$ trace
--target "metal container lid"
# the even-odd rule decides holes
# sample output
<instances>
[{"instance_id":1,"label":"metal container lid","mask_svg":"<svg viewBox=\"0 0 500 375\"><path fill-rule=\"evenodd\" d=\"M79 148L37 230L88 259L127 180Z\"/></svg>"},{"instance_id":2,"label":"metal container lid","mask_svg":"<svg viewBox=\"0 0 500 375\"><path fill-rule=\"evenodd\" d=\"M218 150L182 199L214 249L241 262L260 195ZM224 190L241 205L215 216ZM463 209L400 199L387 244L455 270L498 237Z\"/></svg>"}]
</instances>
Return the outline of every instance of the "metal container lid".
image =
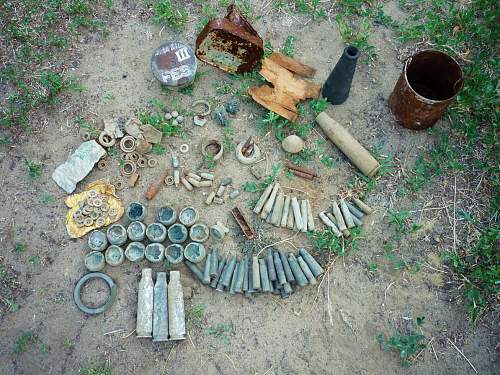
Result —
<instances>
[{"instance_id":1,"label":"metal container lid","mask_svg":"<svg viewBox=\"0 0 500 375\"><path fill-rule=\"evenodd\" d=\"M179 42L168 42L161 45L154 53L151 59L151 68L154 75L161 83L171 87L183 87L192 83L195 77L197 66L197 62L194 51L186 44Z\"/></svg>"}]
</instances>

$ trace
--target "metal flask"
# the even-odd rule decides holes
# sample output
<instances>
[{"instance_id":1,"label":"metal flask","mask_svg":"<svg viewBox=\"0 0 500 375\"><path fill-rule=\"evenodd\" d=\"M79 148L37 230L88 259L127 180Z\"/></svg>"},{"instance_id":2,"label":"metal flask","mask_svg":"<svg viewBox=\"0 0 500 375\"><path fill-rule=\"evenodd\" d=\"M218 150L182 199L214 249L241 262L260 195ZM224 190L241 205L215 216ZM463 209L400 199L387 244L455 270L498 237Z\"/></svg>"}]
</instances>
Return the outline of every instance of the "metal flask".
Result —
<instances>
[{"instance_id":1,"label":"metal flask","mask_svg":"<svg viewBox=\"0 0 500 375\"><path fill-rule=\"evenodd\" d=\"M171 340L181 340L185 339L186 332L185 323L185 313L182 286L180 280L180 271L170 271L170 280L168 286L168 290L169 334Z\"/></svg>"}]
</instances>

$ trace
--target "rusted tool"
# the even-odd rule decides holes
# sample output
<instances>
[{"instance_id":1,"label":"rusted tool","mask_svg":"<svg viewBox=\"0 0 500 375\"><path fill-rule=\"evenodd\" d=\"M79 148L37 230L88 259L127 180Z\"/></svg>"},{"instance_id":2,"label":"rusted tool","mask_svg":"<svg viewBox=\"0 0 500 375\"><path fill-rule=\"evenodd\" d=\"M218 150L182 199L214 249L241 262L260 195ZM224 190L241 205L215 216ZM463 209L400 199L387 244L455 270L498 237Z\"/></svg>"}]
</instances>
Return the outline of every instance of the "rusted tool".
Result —
<instances>
[{"instance_id":1,"label":"rusted tool","mask_svg":"<svg viewBox=\"0 0 500 375\"><path fill-rule=\"evenodd\" d=\"M239 73L250 71L254 66L262 57L264 52L262 39L241 13L237 7L233 4L228 7L228 12L225 18L211 20L197 37L196 44L196 56L201 60L209 64L231 73Z\"/></svg>"},{"instance_id":2,"label":"rusted tool","mask_svg":"<svg viewBox=\"0 0 500 375\"><path fill-rule=\"evenodd\" d=\"M244 144L241 151L242 153L245 157L249 157L253 152L254 148L254 144L255 144L252 139L252 136L250 136L246 142Z\"/></svg>"},{"instance_id":3,"label":"rusted tool","mask_svg":"<svg viewBox=\"0 0 500 375\"><path fill-rule=\"evenodd\" d=\"M166 170L160 174L153 182L150 186L145 194L145 197L149 200L153 199L156 195L163 184L165 179L168 175L169 174L167 170Z\"/></svg>"},{"instance_id":4,"label":"rusted tool","mask_svg":"<svg viewBox=\"0 0 500 375\"><path fill-rule=\"evenodd\" d=\"M242 230L247 239L252 239L255 237L255 233L252 227L249 225L247 220L241 211L238 207L234 207L231 211L232 214L235 220Z\"/></svg>"},{"instance_id":5,"label":"rusted tool","mask_svg":"<svg viewBox=\"0 0 500 375\"><path fill-rule=\"evenodd\" d=\"M286 165L287 168L293 171L298 171L309 175L312 177L319 177L319 176L315 171L308 168L295 165L293 163L289 162L287 162Z\"/></svg>"}]
</instances>

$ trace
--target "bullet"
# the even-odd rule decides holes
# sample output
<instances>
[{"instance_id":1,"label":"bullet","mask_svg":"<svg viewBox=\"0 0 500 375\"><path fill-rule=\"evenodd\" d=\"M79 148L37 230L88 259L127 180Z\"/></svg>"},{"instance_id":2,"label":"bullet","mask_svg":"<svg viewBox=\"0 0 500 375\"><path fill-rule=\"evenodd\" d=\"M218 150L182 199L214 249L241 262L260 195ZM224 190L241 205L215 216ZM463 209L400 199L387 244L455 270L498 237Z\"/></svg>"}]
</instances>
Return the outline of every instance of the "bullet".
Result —
<instances>
[{"instance_id":1,"label":"bullet","mask_svg":"<svg viewBox=\"0 0 500 375\"><path fill-rule=\"evenodd\" d=\"M212 255L212 253L209 253L206 258L203 275L202 282L203 284L208 285L210 282L210 266Z\"/></svg>"},{"instance_id":2,"label":"bullet","mask_svg":"<svg viewBox=\"0 0 500 375\"><path fill-rule=\"evenodd\" d=\"M276 271L277 279L279 286L283 285L287 282L282 263L280 257L279 253L276 251L273 252L273 257L275 269Z\"/></svg>"},{"instance_id":3,"label":"bullet","mask_svg":"<svg viewBox=\"0 0 500 375\"><path fill-rule=\"evenodd\" d=\"M216 277L218 272L218 266L219 254L219 250L216 248L212 248L212 251L209 266L210 264L209 273L211 279L212 279Z\"/></svg>"},{"instance_id":4,"label":"bullet","mask_svg":"<svg viewBox=\"0 0 500 375\"><path fill-rule=\"evenodd\" d=\"M265 219L272 209L275 201L280 184L279 183L275 183L270 196L263 208L261 214L261 219Z\"/></svg>"},{"instance_id":5,"label":"bullet","mask_svg":"<svg viewBox=\"0 0 500 375\"><path fill-rule=\"evenodd\" d=\"M213 179L214 181L214 174L205 172L201 172L200 175L203 179L212 181Z\"/></svg>"},{"instance_id":6,"label":"bullet","mask_svg":"<svg viewBox=\"0 0 500 375\"><path fill-rule=\"evenodd\" d=\"M224 290L224 286L222 284L223 277L227 271L229 263L229 259L227 260L226 260L221 272L219 276L218 275L218 280L216 286L216 290L220 292L221 292Z\"/></svg>"},{"instance_id":7,"label":"bullet","mask_svg":"<svg viewBox=\"0 0 500 375\"><path fill-rule=\"evenodd\" d=\"M235 294L236 292L236 286L239 276L239 274L243 271L242 268L242 264L240 260L239 262L237 262L232 275L231 280L229 293L231 294Z\"/></svg>"},{"instance_id":8,"label":"bullet","mask_svg":"<svg viewBox=\"0 0 500 375\"><path fill-rule=\"evenodd\" d=\"M180 182L180 173L178 169L174 169L174 183L176 187L178 187Z\"/></svg>"},{"instance_id":9,"label":"bullet","mask_svg":"<svg viewBox=\"0 0 500 375\"><path fill-rule=\"evenodd\" d=\"M299 229L303 232L307 232L308 228L308 214L307 201L305 200L301 200L301 216L303 221L302 224L302 228L297 228Z\"/></svg>"},{"instance_id":10,"label":"bullet","mask_svg":"<svg viewBox=\"0 0 500 375\"><path fill-rule=\"evenodd\" d=\"M306 263L301 256L297 256L297 261L302 271L311 285L315 285L317 284L317 280L316 279L312 273L310 269Z\"/></svg>"},{"instance_id":11,"label":"bullet","mask_svg":"<svg viewBox=\"0 0 500 375\"><path fill-rule=\"evenodd\" d=\"M218 267L217 274L213 279L209 287L216 288L219 282L220 278L221 275L224 269L226 263L226 259L224 257L220 257L222 258L218 261Z\"/></svg>"},{"instance_id":12,"label":"bullet","mask_svg":"<svg viewBox=\"0 0 500 375\"><path fill-rule=\"evenodd\" d=\"M352 216L344 200L342 199L340 199L340 208L343 216L347 225L348 229L355 227L354 221L352 220Z\"/></svg>"},{"instance_id":13,"label":"bullet","mask_svg":"<svg viewBox=\"0 0 500 375\"><path fill-rule=\"evenodd\" d=\"M303 225L301 213L298 201L296 197L292 197L291 199L291 203L294 216L294 221L295 225L299 230L302 229Z\"/></svg>"},{"instance_id":14,"label":"bullet","mask_svg":"<svg viewBox=\"0 0 500 375\"><path fill-rule=\"evenodd\" d=\"M332 232L337 236L335 237L340 237L343 235L342 234L337 227L333 221L331 221L331 220L324 211L323 211L319 213L319 216L323 223L332 230Z\"/></svg>"},{"instance_id":15,"label":"bullet","mask_svg":"<svg viewBox=\"0 0 500 375\"><path fill-rule=\"evenodd\" d=\"M185 260L184 263L189 270L196 276L199 281L203 283L203 278L204 280L203 274L197 266L197 265L187 260Z\"/></svg>"},{"instance_id":16,"label":"bullet","mask_svg":"<svg viewBox=\"0 0 500 375\"><path fill-rule=\"evenodd\" d=\"M183 177L180 177L180 181L188 191L192 191L193 190L193 186Z\"/></svg>"},{"instance_id":17,"label":"bullet","mask_svg":"<svg viewBox=\"0 0 500 375\"><path fill-rule=\"evenodd\" d=\"M212 191L208 196L205 202L208 205L210 205L213 201L215 197L216 193Z\"/></svg>"},{"instance_id":18,"label":"bullet","mask_svg":"<svg viewBox=\"0 0 500 375\"><path fill-rule=\"evenodd\" d=\"M222 283L220 284L226 288L228 288L231 282L231 278L233 274L234 270L236 266L236 256L232 256L229 260L228 262L228 266L224 273L223 274L222 279Z\"/></svg>"},{"instance_id":19,"label":"bullet","mask_svg":"<svg viewBox=\"0 0 500 375\"><path fill-rule=\"evenodd\" d=\"M309 200L306 200L307 204L307 230L309 231L313 231L315 230L314 221L312 210L312 208Z\"/></svg>"},{"instance_id":20,"label":"bullet","mask_svg":"<svg viewBox=\"0 0 500 375\"><path fill-rule=\"evenodd\" d=\"M280 227L286 227L288 218L291 200L291 199L290 195L287 195L284 202L282 216L281 215Z\"/></svg>"},{"instance_id":21,"label":"bullet","mask_svg":"<svg viewBox=\"0 0 500 375\"><path fill-rule=\"evenodd\" d=\"M153 321L153 299L154 287L152 279L152 271L149 267L142 270L142 275L138 290L137 316L136 327L136 336L139 338L148 338L152 337Z\"/></svg>"},{"instance_id":22,"label":"bullet","mask_svg":"<svg viewBox=\"0 0 500 375\"><path fill-rule=\"evenodd\" d=\"M270 247L267 251L266 259L268 275L270 280L272 281L276 281L277 279L276 272L274 264L272 249Z\"/></svg>"},{"instance_id":23,"label":"bullet","mask_svg":"<svg viewBox=\"0 0 500 375\"><path fill-rule=\"evenodd\" d=\"M303 248L302 247L299 251L300 254L308 266L315 277L317 277L321 275L324 271L323 269L317 261Z\"/></svg>"},{"instance_id":24,"label":"bullet","mask_svg":"<svg viewBox=\"0 0 500 375\"><path fill-rule=\"evenodd\" d=\"M242 259L239 263L238 271L237 275L236 282L234 290L237 293L241 293L243 292L242 287L243 287L244 275L244 268L246 264L244 260Z\"/></svg>"},{"instance_id":25,"label":"bullet","mask_svg":"<svg viewBox=\"0 0 500 375\"><path fill-rule=\"evenodd\" d=\"M188 176L184 178L186 179L184 180L187 180L189 184L190 184L195 187L200 187L200 181L197 180L189 176ZM182 179L181 180L182 182Z\"/></svg>"},{"instance_id":26,"label":"bullet","mask_svg":"<svg viewBox=\"0 0 500 375\"><path fill-rule=\"evenodd\" d=\"M280 292L281 292L281 297L284 299L289 297L293 292L293 290L290 284L288 282L284 284L283 285L283 286Z\"/></svg>"},{"instance_id":27,"label":"bullet","mask_svg":"<svg viewBox=\"0 0 500 375\"><path fill-rule=\"evenodd\" d=\"M168 285L168 290L167 295L168 295L169 329L170 340L181 340L185 339L186 330L185 329L185 312L184 307L183 292L180 280L180 271L170 271L170 281Z\"/></svg>"},{"instance_id":28,"label":"bullet","mask_svg":"<svg viewBox=\"0 0 500 375\"><path fill-rule=\"evenodd\" d=\"M188 175L187 176L198 182L201 181L202 178L196 174L195 173L190 172L186 174Z\"/></svg>"},{"instance_id":29,"label":"bullet","mask_svg":"<svg viewBox=\"0 0 500 375\"><path fill-rule=\"evenodd\" d=\"M153 315L153 341L155 342L168 341L168 309L167 286L166 272L158 272L156 282L154 286L154 295L153 302L154 300Z\"/></svg>"},{"instance_id":30,"label":"bullet","mask_svg":"<svg viewBox=\"0 0 500 375\"><path fill-rule=\"evenodd\" d=\"M260 280L260 275L259 264L257 256L253 256L252 259L252 271L253 279L252 277L253 285L253 289L256 291L260 291L261 287Z\"/></svg>"},{"instance_id":31,"label":"bullet","mask_svg":"<svg viewBox=\"0 0 500 375\"><path fill-rule=\"evenodd\" d=\"M244 293L247 294L248 290L248 260L246 256L245 255L243 262L244 260L243 271L243 286L242 288Z\"/></svg>"},{"instance_id":32,"label":"bullet","mask_svg":"<svg viewBox=\"0 0 500 375\"><path fill-rule=\"evenodd\" d=\"M365 214L359 210L352 204L348 202L346 202L347 207L348 207L351 214L360 220L365 216Z\"/></svg>"},{"instance_id":33,"label":"bullet","mask_svg":"<svg viewBox=\"0 0 500 375\"><path fill-rule=\"evenodd\" d=\"M276 226L280 226L282 214L283 212L284 199L284 195L281 191L277 197L275 205L272 212L271 223L272 225Z\"/></svg>"},{"instance_id":34,"label":"bullet","mask_svg":"<svg viewBox=\"0 0 500 375\"><path fill-rule=\"evenodd\" d=\"M254 206L253 212L259 215L265 203L269 197L271 193L273 188L273 184L269 184L271 185L268 185L257 202L255 208Z\"/></svg>"},{"instance_id":35,"label":"bullet","mask_svg":"<svg viewBox=\"0 0 500 375\"><path fill-rule=\"evenodd\" d=\"M289 211L287 221L286 227L289 229L293 230L294 226L294 216L293 209L289 209Z\"/></svg>"},{"instance_id":36,"label":"bullet","mask_svg":"<svg viewBox=\"0 0 500 375\"><path fill-rule=\"evenodd\" d=\"M260 278L262 290L262 292L270 292L270 283L269 276L268 276L266 263L264 259L258 259L259 266Z\"/></svg>"},{"instance_id":37,"label":"bullet","mask_svg":"<svg viewBox=\"0 0 500 375\"><path fill-rule=\"evenodd\" d=\"M335 218L335 222L341 232L347 229L345 222L336 200L333 200L332 205L332 212Z\"/></svg>"},{"instance_id":38,"label":"bullet","mask_svg":"<svg viewBox=\"0 0 500 375\"><path fill-rule=\"evenodd\" d=\"M373 209L365 203L358 199L359 198L354 198L353 200L357 207L367 215L371 214L373 211Z\"/></svg>"},{"instance_id":39,"label":"bullet","mask_svg":"<svg viewBox=\"0 0 500 375\"><path fill-rule=\"evenodd\" d=\"M278 250L285 275L286 278L289 283L292 284L296 281L294 277L291 269L286 256L284 252L282 250Z\"/></svg>"},{"instance_id":40,"label":"bullet","mask_svg":"<svg viewBox=\"0 0 500 375\"><path fill-rule=\"evenodd\" d=\"M289 252L288 257L288 262L293 273L296 281L298 285L302 287L306 285L307 285L308 281L307 278L301 269L299 264L294 254Z\"/></svg>"}]
</instances>

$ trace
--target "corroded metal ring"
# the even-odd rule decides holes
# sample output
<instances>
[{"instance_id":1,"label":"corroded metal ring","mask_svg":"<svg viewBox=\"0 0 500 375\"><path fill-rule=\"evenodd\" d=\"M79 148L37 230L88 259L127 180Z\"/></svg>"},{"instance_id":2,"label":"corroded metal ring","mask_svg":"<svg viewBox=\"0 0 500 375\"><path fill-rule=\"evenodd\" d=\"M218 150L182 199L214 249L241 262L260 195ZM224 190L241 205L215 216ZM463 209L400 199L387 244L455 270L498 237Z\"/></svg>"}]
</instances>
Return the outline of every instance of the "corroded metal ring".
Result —
<instances>
[{"instance_id":1,"label":"corroded metal ring","mask_svg":"<svg viewBox=\"0 0 500 375\"><path fill-rule=\"evenodd\" d=\"M103 170L107 169L108 164L108 160L106 159L102 159L98 162L97 166L99 170Z\"/></svg>"},{"instance_id":2,"label":"corroded metal ring","mask_svg":"<svg viewBox=\"0 0 500 375\"><path fill-rule=\"evenodd\" d=\"M101 227L105 225L105 218L101 216L100 218L99 216L95 222L95 224L99 227Z\"/></svg>"},{"instance_id":3,"label":"corroded metal ring","mask_svg":"<svg viewBox=\"0 0 500 375\"><path fill-rule=\"evenodd\" d=\"M81 137L83 141L88 141L92 139L91 134L88 132L86 131L81 134Z\"/></svg>"},{"instance_id":4,"label":"corroded metal ring","mask_svg":"<svg viewBox=\"0 0 500 375\"><path fill-rule=\"evenodd\" d=\"M94 220L92 218L88 217L84 219L83 224L88 227L92 226L94 224Z\"/></svg>"},{"instance_id":5,"label":"corroded metal ring","mask_svg":"<svg viewBox=\"0 0 500 375\"><path fill-rule=\"evenodd\" d=\"M119 191L124 189L125 187L125 185L123 181L117 181L114 183L115 189ZM111 216L116 216L117 214L116 210L112 211L113 210L112 206L110 209L109 207L109 211L108 215Z\"/></svg>"},{"instance_id":6,"label":"corroded metal ring","mask_svg":"<svg viewBox=\"0 0 500 375\"><path fill-rule=\"evenodd\" d=\"M253 147L254 147L252 155L248 156L248 157L243 155L242 150L246 142L242 141L237 145L236 150L236 157L239 162L246 165L252 164L259 160L261 156L261 153L259 148L255 143Z\"/></svg>"},{"instance_id":7,"label":"corroded metal ring","mask_svg":"<svg viewBox=\"0 0 500 375\"><path fill-rule=\"evenodd\" d=\"M128 153L135 151L136 147L136 142L135 138L129 135L127 135L123 137L120 142L120 148L123 152Z\"/></svg>"},{"instance_id":8,"label":"corroded metal ring","mask_svg":"<svg viewBox=\"0 0 500 375\"><path fill-rule=\"evenodd\" d=\"M193 108L199 105L204 105L206 108L204 112L197 113L198 116L202 116L203 117L208 116L211 112L211 108L210 103L206 100L197 100L193 102L192 105Z\"/></svg>"},{"instance_id":9,"label":"corroded metal ring","mask_svg":"<svg viewBox=\"0 0 500 375\"><path fill-rule=\"evenodd\" d=\"M98 140L101 145L105 147L111 147L116 143L116 139L107 133L105 133L104 131L100 133Z\"/></svg>"},{"instance_id":10,"label":"corroded metal ring","mask_svg":"<svg viewBox=\"0 0 500 375\"><path fill-rule=\"evenodd\" d=\"M179 149L181 153L187 153L189 150L189 145L187 144L181 144Z\"/></svg>"},{"instance_id":11,"label":"corroded metal ring","mask_svg":"<svg viewBox=\"0 0 500 375\"><path fill-rule=\"evenodd\" d=\"M150 168L151 168L155 167L158 163L157 159L151 157L151 158L148 159L147 163Z\"/></svg>"},{"instance_id":12,"label":"corroded metal ring","mask_svg":"<svg viewBox=\"0 0 500 375\"><path fill-rule=\"evenodd\" d=\"M129 176L136 172L137 168L135 163L132 161L129 160L125 161L121 167L121 171L123 175Z\"/></svg>"},{"instance_id":13,"label":"corroded metal ring","mask_svg":"<svg viewBox=\"0 0 500 375\"><path fill-rule=\"evenodd\" d=\"M101 272L93 272L85 275L78 281L75 287L73 294L74 301L79 310L83 312L88 314L93 315L99 314L104 312L110 308L116 298L117 292L117 287L111 277ZM106 282L109 288L110 294L106 302L102 305L98 307L92 308L87 306L82 303L80 293L81 293L81 289L86 282L92 279L100 279Z\"/></svg>"},{"instance_id":14,"label":"corroded metal ring","mask_svg":"<svg viewBox=\"0 0 500 375\"><path fill-rule=\"evenodd\" d=\"M165 185L170 186L174 184L174 177L172 176L167 176L164 181Z\"/></svg>"}]
</instances>

